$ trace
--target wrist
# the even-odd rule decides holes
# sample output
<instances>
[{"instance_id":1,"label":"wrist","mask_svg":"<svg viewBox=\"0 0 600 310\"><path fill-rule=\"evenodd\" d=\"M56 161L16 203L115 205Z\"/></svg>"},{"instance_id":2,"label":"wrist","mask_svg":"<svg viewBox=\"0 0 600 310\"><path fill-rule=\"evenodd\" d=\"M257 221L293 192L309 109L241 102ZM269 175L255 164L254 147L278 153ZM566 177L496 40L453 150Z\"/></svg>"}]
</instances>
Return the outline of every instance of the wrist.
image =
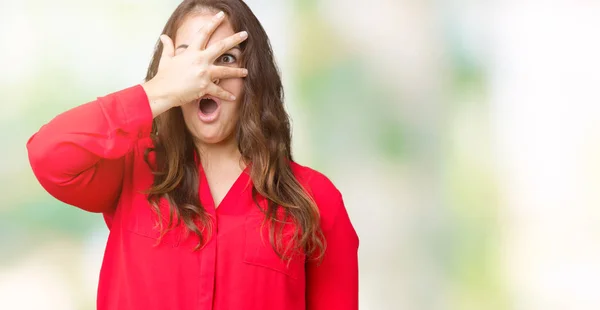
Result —
<instances>
[{"instance_id":1,"label":"wrist","mask_svg":"<svg viewBox=\"0 0 600 310\"><path fill-rule=\"evenodd\" d=\"M140 84L146 93L152 112L153 118L154 118L170 109L170 108L174 106L173 99L161 90L160 86L156 85L154 79Z\"/></svg>"}]
</instances>

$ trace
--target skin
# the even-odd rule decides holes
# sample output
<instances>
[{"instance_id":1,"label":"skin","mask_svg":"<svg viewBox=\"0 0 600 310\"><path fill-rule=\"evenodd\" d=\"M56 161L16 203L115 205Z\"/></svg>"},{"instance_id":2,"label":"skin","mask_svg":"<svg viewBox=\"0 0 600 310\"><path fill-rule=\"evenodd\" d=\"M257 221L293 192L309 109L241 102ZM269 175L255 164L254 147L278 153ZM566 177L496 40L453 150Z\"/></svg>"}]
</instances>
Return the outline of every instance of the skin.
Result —
<instances>
[{"instance_id":1,"label":"skin","mask_svg":"<svg viewBox=\"0 0 600 310\"><path fill-rule=\"evenodd\" d=\"M206 10L187 16L176 33L175 44L167 35L162 35L163 51L156 76L142 85L148 96L152 112L155 117L174 107L180 106L188 129L194 138L216 207L220 204L229 189L245 168L235 140L234 132L238 119L238 107L243 88L243 79L248 73L246 69L240 67L240 50L236 47L248 37L246 32L235 33L224 15ZM220 100L220 104L217 118L209 122L202 121L198 114L199 109L198 100L206 96L212 96Z\"/></svg>"},{"instance_id":2,"label":"skin","mask_svg":"<svg viewBox=\"0 0 600 310\"><path fill-rule=\"evenodd\" d=\"M202 121L198 116L198 102L194 101L181 106L186 124L189 130L200 145L223 143L234 144L233 135L238 119L238 110L240 98L243 90L243 78L228 78L226 79L220 79L216 84L236 97L236 100L220 100L218 116L214 121L208 122ZM177 55L186 50L189 45L192 41L197 30L210 22L213 14L207 13L202 13L188 16L177 31L175 42L176 49L175 53ZM215 65L239 68L240 64L241 51L238 47L234 47L223 54L215 61ZM234 34L234 32L228 20L226 18L212 35L207 44L208 47Z\"/></svg>"}]
</instances>

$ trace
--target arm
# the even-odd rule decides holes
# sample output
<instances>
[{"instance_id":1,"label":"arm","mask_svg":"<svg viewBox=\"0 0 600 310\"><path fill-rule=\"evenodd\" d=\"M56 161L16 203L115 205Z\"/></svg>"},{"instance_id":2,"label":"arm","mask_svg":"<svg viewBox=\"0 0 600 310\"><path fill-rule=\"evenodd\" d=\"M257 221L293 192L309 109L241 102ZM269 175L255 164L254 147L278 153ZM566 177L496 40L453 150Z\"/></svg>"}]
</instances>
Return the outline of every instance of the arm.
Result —
<instances>
[{"instance_id":1,"label":"arm","mask_svg":"<svg viewBox=\"0 0 600 310\"><path fill-rule=\"evenodd\" d=\"M29 160L34 173L39 182L52 196L66 203L91 212L105 212L113 209L120 194L125 166L125 155L131 151L139 137L150 134L152 122L152 112L144 89L139 85L109 95L72 109L58 116L44 126L30 138L27 144Z\"/></svg>"},{"instance_id":2,"label":"arm","mask_svg":"<svg viewBox=\"0 0 600 310\"><path fill-rule=\"evenodd\" d=\"M161 35L162 51L158 71L152 79L143 84L104 97L61 114L45 126L29 140L27 145L30 163L34 173L42 186L54 197L64 202L92 212L107 212L113 209L121 191L125 161L124 157L133 149L138 138L149 135L153 118L175 106L180 106L198 99L208 93L227 100L233 95L212 82L216 79L245 77L248 73L246 69L214 65L214 59L247 38L247 34L243 32L231 36L210 48L203 49L210 36L223 20L224 14L220 13L215 16L209 25L197 33L188 49L176 56L172 40L167 35Z\"/></svg>"},{"instance_id":3,"label":"arm","mask_svg":"<svg viewBox=\"0 0 600 310\"><path fill-rule=\"evenodd\" d=\"M158 72L152 79L143 84L101 98L63 113L41 128L39 132L30 138L27 145L30 163L34 173L42 186L54 197L64 202L92 212L107 212L113 209L120 194L125 166L125 157L134 147L138 138L149 135L153 118L175 106L180 106L198 99L208 93L223 99L230 99L232 95L214 83L214 79L229 78L239 78L247 76L247 69L213 65L214 59L246 39L247 35L243 32L230 36L211 48L201 49L223 19L224 14L217 14L209 26L199 31L189 48L176 57L172 40L165 35L161 35L162 51Z\"/></svg>"},{"instance_id":4,"label":"arm","mask_svg":"<svg viewBox=\"0 0 600 310\"><path fill-rule=\"evenodd\" d=\"M359 242L358 237L350 221L341 196L338 196L335 209L337 214L329 228L324 227L323 231L327 243L327 247L321 265L316 261L308 261L306 270L307 304L307 310L358 310L358 258L357 254Z\"/></svg>"}]
</instances>

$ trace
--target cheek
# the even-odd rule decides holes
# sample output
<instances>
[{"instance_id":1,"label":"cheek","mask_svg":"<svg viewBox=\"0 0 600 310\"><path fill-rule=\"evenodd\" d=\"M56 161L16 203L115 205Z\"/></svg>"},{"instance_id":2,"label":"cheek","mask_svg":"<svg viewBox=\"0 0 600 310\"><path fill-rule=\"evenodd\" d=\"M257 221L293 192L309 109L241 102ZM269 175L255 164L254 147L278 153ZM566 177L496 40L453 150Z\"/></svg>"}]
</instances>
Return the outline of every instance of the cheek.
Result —
<instances>
[{"instance_id":1,"label":"cheek","mask_svg":"<svg viewBox=\"0 0 600 310\"><path fill-rule=\"evenodd\" d=\"M192 113L194 113L194 110L197 110L195 104L188 104L181 106L182 113L184 117L184 118L188 118L191 114Z\"/></svg>"},{"instance_id":2,"label":"cheek","mask_svg":"<svg viewBox=\"0 0 600 310\"><path fill-rule=\"evenodd\" d=\"M239 102L235 101L237 102L230 102L223 108L227 111L224 111L226 116L226 122L230 125L235 125L237 122L239 118Z\"/></svg>"},{"instance_id":3,"label":"cheek","mask_svg":"<svg viewBox=\"0 0 600 310\"><path fill-rule=\"evenodd\" d=\"M233 94L237 97L239 97L242 92L244 83L243 79L239 78L234 78L236 79L227 79L222 81L219 85L221 87L227 91Z\"/></svg>"},{"instance_id":4,"label":"cheek","mask_svg":"<svg viewBox=\"0 0 600 310\"><path fill-rule=\"evenodd\" d=\"M239 108L243 91L244 85L244 81L241 79L229 79L224 81L219 85L227 91L235 95L238 99L234 102L229 102L226 104L227 116L228 122L236 123L239 118Z\"/></svg>"},{"instance_id":5,"label":"cheek","mask_svg":"<svg viewBox=\"0 0 600 310\"><path fill-rule=\"evenodd\" d=\"M195 104L187 104L182 106L181 107L181 108L184 120L188 129L190 129L191 121L192 123L195 116L196 118L197 112L197 108Z\"/></svg>"}]
</instances>

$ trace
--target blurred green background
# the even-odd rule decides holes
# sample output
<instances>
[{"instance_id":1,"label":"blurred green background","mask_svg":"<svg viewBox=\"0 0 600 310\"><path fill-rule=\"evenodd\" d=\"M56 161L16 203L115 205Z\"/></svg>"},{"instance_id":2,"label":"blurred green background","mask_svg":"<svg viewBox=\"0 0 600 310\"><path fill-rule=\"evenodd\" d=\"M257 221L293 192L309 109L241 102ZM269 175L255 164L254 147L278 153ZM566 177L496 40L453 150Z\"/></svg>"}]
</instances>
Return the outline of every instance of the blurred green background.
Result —
<instances>
[{"instance_id":1,"label":"blurred green background","mask_svg":"<svg viewBox=\"0 0 600 310\"><path fill-rule=\"evenodd\" d=\"M247 0L267 31L283 74L287 106L293 121L295 160L327 174L342 191L351 218L360 237L360 309L490 309L600 309L600 261L600 162L599 52L600 4L593 1L540 3L533 1L294 0ZM42 0L2 1L0 5L0 121L4 149L0 166L0 309L94 309L97 279L107 233L102 217L56 202L38 185L29 167L24 143L40 126L62 111L141 82L161 28L179 1L106 0L102 1Z\"/></svg>"}]
</instances>

